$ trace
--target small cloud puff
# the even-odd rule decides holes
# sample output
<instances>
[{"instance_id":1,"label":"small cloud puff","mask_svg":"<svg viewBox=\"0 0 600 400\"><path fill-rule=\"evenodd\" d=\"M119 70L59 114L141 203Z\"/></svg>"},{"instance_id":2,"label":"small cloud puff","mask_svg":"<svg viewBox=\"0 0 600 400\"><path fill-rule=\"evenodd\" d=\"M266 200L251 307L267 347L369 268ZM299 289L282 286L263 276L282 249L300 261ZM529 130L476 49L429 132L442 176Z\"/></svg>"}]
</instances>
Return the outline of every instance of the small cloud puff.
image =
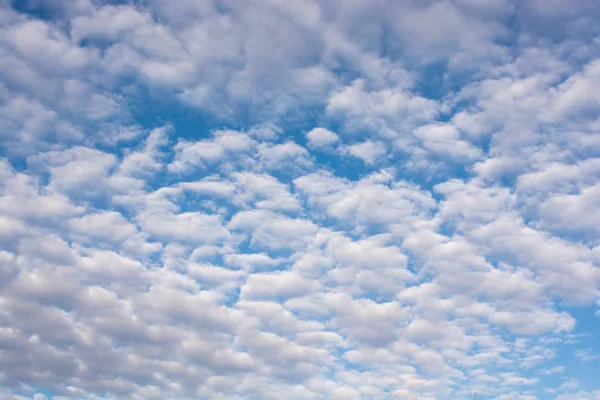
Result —
<instances>
[{"instance_id":1,"label":"small cloud puff","mask_svg":"<svg viewBox=\"0 0 600 400\"><path fill-rule=\"evenodd\" d=\"M308 132L306 135L309 147L314 148L327 147L332 145L338 142L340 138L337 134L325 128L317 127Z\"/></svg>"}]
</instances>

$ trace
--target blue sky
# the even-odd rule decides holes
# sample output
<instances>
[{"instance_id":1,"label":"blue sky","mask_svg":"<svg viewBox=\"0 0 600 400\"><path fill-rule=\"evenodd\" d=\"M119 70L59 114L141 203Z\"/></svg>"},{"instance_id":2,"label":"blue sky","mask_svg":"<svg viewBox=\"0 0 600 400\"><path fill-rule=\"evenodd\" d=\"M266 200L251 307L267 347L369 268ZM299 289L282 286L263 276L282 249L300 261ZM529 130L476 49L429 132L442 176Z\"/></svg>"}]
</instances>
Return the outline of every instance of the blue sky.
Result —
<instances>
[{"instance_id":1,"label":"blue sky","mask_svg":"<svg viewBox=\"0 0 600 400\"><path fill-rule=\"evenodd\" d=\"M600 400L600 391L600 111L600 8L594 0L302 1L157 0L135 1L0 0L0 374L1 400L202 399L393 399Z\"/></svg>"}]
</instances>

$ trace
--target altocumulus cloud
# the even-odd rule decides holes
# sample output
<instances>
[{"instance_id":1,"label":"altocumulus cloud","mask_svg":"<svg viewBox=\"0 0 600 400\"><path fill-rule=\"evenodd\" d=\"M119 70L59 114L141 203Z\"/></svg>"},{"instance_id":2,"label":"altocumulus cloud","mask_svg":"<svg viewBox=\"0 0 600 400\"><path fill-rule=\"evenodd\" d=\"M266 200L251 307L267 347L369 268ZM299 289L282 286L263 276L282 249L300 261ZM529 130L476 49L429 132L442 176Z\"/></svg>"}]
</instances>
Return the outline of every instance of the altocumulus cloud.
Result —
<instances>
[{"instance_id":1,"label":"altocumulus cloud","mask_svg":"<svg viewBox=\"0 0 600 400\"><path fill-rule=\"evenodd\" d=\"M201 399L394 399L600 400L600 348L596 336L600 326L600 10L597 0L384 1L332 0L272 1L186 0L106 1L0 0L0 400Z\"/></svg>"}]
</instances>

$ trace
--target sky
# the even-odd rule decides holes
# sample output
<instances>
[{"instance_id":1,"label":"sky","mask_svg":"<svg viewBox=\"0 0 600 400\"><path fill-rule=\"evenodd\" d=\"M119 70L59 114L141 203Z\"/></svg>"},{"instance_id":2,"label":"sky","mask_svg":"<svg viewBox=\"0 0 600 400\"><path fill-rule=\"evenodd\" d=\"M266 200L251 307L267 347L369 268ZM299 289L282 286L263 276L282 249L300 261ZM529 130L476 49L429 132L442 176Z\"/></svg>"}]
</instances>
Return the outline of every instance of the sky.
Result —
<instances>
[{"instance_id":1,"label":"sky","mask_svg":"<svg viewBox=\"0 0 600 400\"><path fill-rule=\"evenodd\" d=\"M596 0L176 0L101 1L97 0L0 0L0 400L392 399L413 400L600 400L600 36L600 6Z\"/></svg>"}]
</instances>

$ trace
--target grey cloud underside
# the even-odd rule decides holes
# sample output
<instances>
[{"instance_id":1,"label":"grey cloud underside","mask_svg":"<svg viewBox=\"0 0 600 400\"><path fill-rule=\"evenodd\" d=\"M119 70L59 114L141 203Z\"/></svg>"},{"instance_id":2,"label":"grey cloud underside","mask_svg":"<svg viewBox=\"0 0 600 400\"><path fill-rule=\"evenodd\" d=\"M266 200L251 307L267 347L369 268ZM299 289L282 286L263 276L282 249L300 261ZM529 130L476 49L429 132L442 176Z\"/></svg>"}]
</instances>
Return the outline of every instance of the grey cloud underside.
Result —
<instances>
[{"instance_id":1,"label":"grey cloud underside","mask_svg":"<svg viewBox=\"0 0 600 400\"><path fill-rule=\"evenodd\" d=\"M600 399L600 392L580 390L576 381L560 380L550 392L539 391L540 380L566 370L555 363L559 346L572 342L578 322L566 308L600 305L600 56L599 7L592 1L384 1L218 2L189 0L115 4L78 0L69 5L50 0L0 4L0 374L1 399L383 399L472 399L477 393L493 399ZM144 108L199 114L208 125L192 135L180 136L176 121L144 121ZM596 354L583 351L575 355L592 361Z\"/></svg>"}]
</instances>

